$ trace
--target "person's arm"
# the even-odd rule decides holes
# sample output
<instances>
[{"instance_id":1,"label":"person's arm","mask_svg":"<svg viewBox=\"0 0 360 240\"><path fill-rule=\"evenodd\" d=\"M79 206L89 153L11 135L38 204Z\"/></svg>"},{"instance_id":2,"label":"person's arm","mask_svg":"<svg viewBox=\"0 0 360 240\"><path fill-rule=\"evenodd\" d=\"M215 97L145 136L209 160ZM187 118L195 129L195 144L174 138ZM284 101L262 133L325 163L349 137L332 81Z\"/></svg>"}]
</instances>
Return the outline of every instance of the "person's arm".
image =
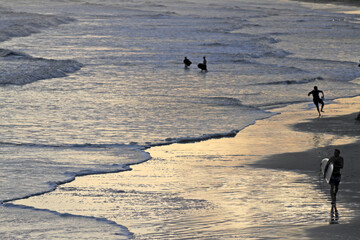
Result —
<instances>
[{"instance_id":1,"label":"person's arm","mask_svg":"<svg viewBox=\"0 0 360 240\"><path fill-rule=\"evenodd\" d=\"M331 161L333 163L334 167L342 169L344 165L344 161L342 157L340 157L336 160L334 157L333 161ZM328 161L330 162L330 160Z\"/></svg>"},{"instance_id":2,"label":"person's arm","mask_svg":"<svg viewBox=\"0 0 360 240\"><path fill-rule=\"evenodd\" d=\"M320 90L319 92L323 93L322 94L322 98L324 98L324 92Z\"/></svg>"},{"instance_id":3,"label":"person's arm","mask_svg":"<svg viewBox=\"0 0 360 240\"><path fill-rule=\"evenodd\" d=\"M310 91L308 94L309 97L311 95L313 91Z\"/></svg>"},{"instance_id":4,"label":"person's arm","mask_svg":"<svg viewBox=\"0 0 360 240\"><path fill-rule=\"evenodd\" d=\"M338 162L338 164L339 162L338 167L342 169L344 166L344 160L341 156L340 159Z\"/></svg>"},{"instance_id":5,"label":"person's arm","mask_svg":"<svg viewBox=\"0 0 360 240\"><path fill-rule=\"evenodd\" d=\"M330 157L329 161L327 163L326 169L330 164L331 162L334 166L335 167L336 160L335 162L336 159L333 157Z\"/></svg>"}]
</instances>

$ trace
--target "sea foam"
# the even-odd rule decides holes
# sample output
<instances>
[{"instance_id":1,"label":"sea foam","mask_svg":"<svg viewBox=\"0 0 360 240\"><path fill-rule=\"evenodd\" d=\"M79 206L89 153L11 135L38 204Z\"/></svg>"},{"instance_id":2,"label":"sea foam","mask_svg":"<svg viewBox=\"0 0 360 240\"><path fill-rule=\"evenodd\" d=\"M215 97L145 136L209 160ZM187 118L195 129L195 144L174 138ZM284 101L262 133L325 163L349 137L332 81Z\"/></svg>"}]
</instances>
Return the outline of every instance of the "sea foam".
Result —
<instances>
[{"instance_id":1,"label":"sea foam","mask_svg":"<svg viewBox=\"0 0 360 240\"><path fill-rule=\"evenodd\" d=\"M0 70L2 73L0 77L0 84L8 84L21 85L30 83L39 80L47 79L52 78L65 77L69 73L75 72L80 69L84 65L75 60L57 60L41 58L35 58L28 55L24 53L14 51L6 49L0 49Z\"/></svg>"}]
</instances>

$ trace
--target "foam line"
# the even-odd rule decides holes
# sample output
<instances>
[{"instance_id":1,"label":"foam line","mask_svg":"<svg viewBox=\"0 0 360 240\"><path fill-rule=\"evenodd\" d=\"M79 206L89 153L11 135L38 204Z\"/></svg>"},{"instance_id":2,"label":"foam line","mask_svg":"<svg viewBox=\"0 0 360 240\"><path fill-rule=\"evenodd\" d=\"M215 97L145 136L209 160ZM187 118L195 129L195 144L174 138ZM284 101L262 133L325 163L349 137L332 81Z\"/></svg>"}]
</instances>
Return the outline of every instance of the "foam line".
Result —
<instances>
[{"instance_id":1,"label":"foam line","mask_svg":"<svg viewBox=\"0 0 360 240\"><path fill-rule=\"evenodd\" d=\"M66 213L62 213L55 211L47 209L42 209L36 208L29 206L17 204L9 203L5 203L7 204L3 204L3 207L12 208L25 209L34 211L51 213L60 217L66 217L79 218L93 220L115 226L121 229L123 233L124 233L130 238L132 238L134 234L133 233L129 231L129 229L122 225L120 225L113 221L109 220L105 218L101 218L88 216L78 215Z\"/></svg>"}]
</instances>

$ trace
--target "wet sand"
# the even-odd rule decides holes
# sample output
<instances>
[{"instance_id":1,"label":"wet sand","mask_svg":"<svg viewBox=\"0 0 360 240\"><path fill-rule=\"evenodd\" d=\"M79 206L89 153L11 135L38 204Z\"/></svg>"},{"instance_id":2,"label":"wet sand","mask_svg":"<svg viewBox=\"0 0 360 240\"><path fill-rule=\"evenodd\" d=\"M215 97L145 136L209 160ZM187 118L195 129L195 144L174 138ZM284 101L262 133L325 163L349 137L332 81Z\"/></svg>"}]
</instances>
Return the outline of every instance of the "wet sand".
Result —
<instances>
[{"instance_id":1,"label":"wet sand","mask_svg":"<svg viewBox=\"0 0 360 240\"><path fill-rule=\"evenodd\" d=\"M344 145L333 143L323 147L315 148L305 152L289 153L271 156L258 163L264 167L269 167L287 170L291 170L312 171L317 168L319 163L317 160L326 157L331 157L335 148L339 149L345 161L339 193L339 200L356 212L360 211L360 178L359 174L360 168L360 141L353 143ZM310 120L306 122L295 124L293 127L296 131L309 132L320 135L324 133L342 136L348 136L358 138L360 137L360 121L355 120L359 112L333 117L327 117ZM351 221L351 223L328 226L324 226L310 230L308 235L313 239L359 239L360 231L358 227L360 223L360 217L356 214L356 218ZM358 104L349 102L345 104L351 109L358 110ZM329 196L329 187L321 189ZM355 98L356 102L359 102L360 98Z\"/></svg>"},{"instance_id":2,"label":"wet sand","mask_svg":"<svg viewBox=\"0 0 360 240\"><path fill-rule=\"evenodd\" d=\"M110 174L79 177L74 182L60 186L57 190L51 193L15 202L39 208L45 208L59 212L98 217L104 217L126 227L135 234L135 239L182 239L186 238L207 239L267 239L324 239L324 234L330 239L340 239L333 232L345 235L350 239L358 236L359 232L356 228L359 196L358 185L359 179L353 177L355 170L360 168L355 156L359 156L358 142L358 123L353 120L355 114L349 115L360 108L360 97L339 100L325 106L326 113L319 119L312 103L293 105L273 111L282 113L267 119L261 120L241 131L233 138L216 139L195 143L161 146L147 149L153 158L145 163L132 166L132 171ZM339 202L340 222L337 226L329 225L330 200L328 194L328 185L319 179L319 164L321 159L330 155L335 147L340 148L345 159L344 176L338 198Z\"/></svg>"}]
</instances>

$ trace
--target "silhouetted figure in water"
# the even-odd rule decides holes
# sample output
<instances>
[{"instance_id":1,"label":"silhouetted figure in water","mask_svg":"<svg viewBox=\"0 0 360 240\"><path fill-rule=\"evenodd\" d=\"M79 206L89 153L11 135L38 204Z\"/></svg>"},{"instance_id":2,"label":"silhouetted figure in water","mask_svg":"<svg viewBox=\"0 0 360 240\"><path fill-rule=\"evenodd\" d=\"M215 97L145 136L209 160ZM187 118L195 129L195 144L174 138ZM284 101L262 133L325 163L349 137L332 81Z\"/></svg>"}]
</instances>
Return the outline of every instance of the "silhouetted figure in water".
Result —
<instances>
[{"instance_id":1,"label":"silhouetted figure in water","mask_svg":"<svg viewBox=\"0 0 360 240\"><path fill-rule=\"evenodd\" d=\"M323 112L324 103L322 99L323 97L324 99L324 94L322 90L318 90L317 86L314 86L314 90L313 90L307 94L309 95L307 96L313 95L313 101L316 107L319 114L320 117L321 115L320 111ZM321 110L319 110L319 103L321 103ZM322 98L319 97L319 93L322 93Z\"/></svg>"},{"instance_id":2,"label":"silhouetted figure in water","mask_svg":"<svg viewBox=\"0 0 360 240\"><path fill-rule=\"evenodd\" d=\"M358 67L360 67L360 59L359 62Z\"/></svg>"},{"instance_id":3,"label":"silhouetted figure in water","mask_svg":"<svg viewBox=\"0 0 360 240\"><path fill-rule=\"evenodd\" d=\"M183 61L184 65L185 63L185 68L191 67L190 66L192 63L186 56Z\"/></svg>"},{"instance_id":4,"label":"silhouetted figure in water","mask_svg":"<svg viewBox=\"0 0 360 240\"><path fill-rule=\"evenodd\" d=\"M340 150L336 149L334 151L334 156L332 156L329 160L325 169L329 166L330 163L334 164L333 165L333 170L331 178L329 182L330 186L330 192L332 208L331 211L335 218L338 218L338 214L336 206L336 196L339 189L339 184L341 180L341 176L340 169L342 169L344 165L344 160L340 155Z\"/></svg>"},{"instance_id":5,"label":"silhouetted figure in water","mask_svg":"<svg viewBox=\"0 0 360 240\"><path fill-rule=\"evenodd\" d=\"M202 73L202 71L207 71L207 61L205 55L203 58L203 63L199 63L198 66L198 68L200 68Z\"/></svg>"}]
</instances>

